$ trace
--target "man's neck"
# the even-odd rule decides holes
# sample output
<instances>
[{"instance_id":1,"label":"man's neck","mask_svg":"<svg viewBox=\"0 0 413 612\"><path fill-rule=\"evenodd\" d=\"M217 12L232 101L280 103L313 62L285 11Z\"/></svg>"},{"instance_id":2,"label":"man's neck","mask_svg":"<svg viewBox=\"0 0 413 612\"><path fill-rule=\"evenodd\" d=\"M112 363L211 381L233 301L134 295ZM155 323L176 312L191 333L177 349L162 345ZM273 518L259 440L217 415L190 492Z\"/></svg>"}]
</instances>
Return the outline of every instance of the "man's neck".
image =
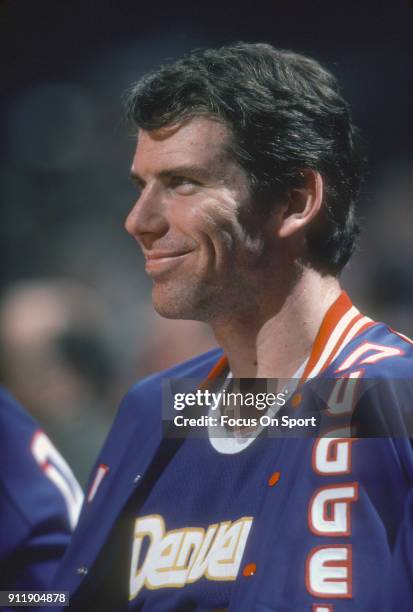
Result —
<instances>
[{"instance_id":1,"label":"man's neck","mask_svg":"<svg viewBox=\"0 0 413 612\"><path fill-rule=\"evenodd\" d=\"M307 269L287 297L279 302L282 306L274 307L269 306L261 312L252 312L249 316L229 318L213 325L214 332L219 343L227 356L232 373L237 378L290 378L309 355L316 336L326 312L338 297L341 290L337 279L330 276L323 277L311 269Z\"/></svg>"}]
</instances>

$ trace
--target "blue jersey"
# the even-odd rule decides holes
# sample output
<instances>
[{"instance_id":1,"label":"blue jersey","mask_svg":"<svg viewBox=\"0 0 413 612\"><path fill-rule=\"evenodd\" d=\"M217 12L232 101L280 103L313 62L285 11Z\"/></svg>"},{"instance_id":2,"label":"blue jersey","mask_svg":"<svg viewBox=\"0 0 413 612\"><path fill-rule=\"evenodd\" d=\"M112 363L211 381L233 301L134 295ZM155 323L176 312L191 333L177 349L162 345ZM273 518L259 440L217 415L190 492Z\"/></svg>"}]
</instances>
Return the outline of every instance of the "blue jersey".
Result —
<instances>
[{"instance_id":1,"label":"blue jersey","mask_svg":"<svg viewBox=\"0 0 413 612\"><path fill-rule=\"evenodd\" d=\"M238 455L226 456L218 453L207 440L165 439L162 434L162 386L166 379L212 379L224 370L227 362L218 349L138 383L125 398L94 470L79 525L56 579L55 588L70 590L73 609L168 611L228 609L232 612L271 612L386 611L384 596L394 543L402 517L406 497L413 482L413 447L404 431L411 412L409 382L413 377L413 345L409 340L360 314L343 293L326 315L311 352L298 392L292 397L289 408L298 418L310 413L320 400L308 381L329 381L329 400L323 414L323 434L313 438L267 438L260 436ZM346 413L359 411L362 405L374 423L385 421L385 431L399 436L357 440L346 434ZM382 381L365 388L347 384L351 379Z\"/></svg>"},{"instance_id":2,"label":"blue jersey","mask_svg":"<svg viewBox=\"0 0 413 612\"><path fill-rule=\"evenodd\" d=\"M0 455L2 467L0 473L0 590L42 590L49 586L61 558L67 546L78 516L83 498L82 491L64 460L38 425L7 392L0 388Z\"/></svg>"},{"instance_id":3,"label":"blue jersey","mask_svg":"<svg viewBox=\"0 0 413 612\"><path fill-rule=\"evenodd\" d=\"M387 606L389 610L395 609L396 610L413 609L413 504L413 488L412 488L407 500L405 507L405 511L401 525L398 531L396 544L392 560L389 583L390 587L387 592L386 597ZM410 608L407 607L407 602L410 602Z\"/></svg>"}]
</instances>

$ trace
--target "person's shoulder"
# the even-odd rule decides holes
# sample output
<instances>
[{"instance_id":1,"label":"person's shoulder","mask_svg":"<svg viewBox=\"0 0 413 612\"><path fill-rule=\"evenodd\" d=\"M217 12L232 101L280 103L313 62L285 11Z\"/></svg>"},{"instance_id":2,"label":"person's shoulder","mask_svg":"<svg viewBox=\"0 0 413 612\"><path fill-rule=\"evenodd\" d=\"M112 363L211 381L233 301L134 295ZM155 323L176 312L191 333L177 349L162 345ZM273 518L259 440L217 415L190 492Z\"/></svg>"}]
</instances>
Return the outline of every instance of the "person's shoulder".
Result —
<instances>
[{"instance_id":1,"label":"person's shoulder","mask_svg":"<svg viewBox=\"0 0 413 612\"><path fill-rule=\"evenodd\" d=\"M408 438L413 430L413 417L410 400L413 386L413 343L408 337L395 331L386 324L372 322L369 326L350 341L329 366L327 377L337 379L332 393L326 390L332 403L335 414L358 414L356 420L363 436L394 437ZM406 447L409 458L412 452Z\"/></svg>"},{"instance_id":2,"label":"person's shoulder","mask_svg":"<svg viewBox=\"0 0 413 612\"><path fill-rule=\"evenodd\" d=\"M369 328L366 333L366 338L370 339L375 342L383 344L389 347L397 347L401 349L404 354L413 359L413 340L406 335L394 329L388 324L381 322L377 322Z\"/></svg>"},{"instance_id":3,"label":"person's shoulder","mask_svg":"<svg viewBox=\"0 0 413 612\"><path fill-rule=\"evenodd\" d=\"M333 365L336 374L342 376L351 371L360 370L365 378L413 378L413 341L405 335L392 329L388 324L378 322L371 325L365 330L350 341L340 353Z\"/></svg>"},{"instance_id":4,"label":"person's shoulder","mask_svg":"<svg viewBox=\"0 0 413 612\"><path fill-rule=\"evenodd\" d=\"M0 439L9 436L11 431L18 430L33 431L38 428L38 424L19 403L16 399L9 394L4 388L0 386Z\"/></svg>"},{"instance_id":5,"label":"person's shoulder","mask_svg":"<svg viewBox=\"0 0 413 612\"><path fill-rule=\"evenodd\" d=\"M7 468L0 471L0 486L3 517L8 513L8 521L13 514L14 525L18 518L28 528L47 521L60 521L61 525L74 526L83 496L78 484L66 463L37 422L10 393L0 386L0 461ZM65 493L71 490L70 501ZM59 479L55 478L56 469L59 474Z\"/></svg>"},{"instance_id":6,"label":"person's shoulder","mask_svg":"<svg viewBox=\"0 0 413 612\"><path fill-rule=\"evenodd\" d=\"M0 387L0 460L3 465L7 465L7 469L0 472L0 482L2 486L3 496L7 494L14 498L15 487L20 481L21 475L28 475L27 481L30 482L33 476L34 468L34 461L30 452L32 441L36 433L39 428L37 423L19 403L16 399L9 394L3 387Z\"/></svg>"},{"instance_id":7,"label":"person's shoulder","mask_svg":"<svg viewBox=\"0 0 413 612\"><path fill-rule=\"evenodd\" d=\"M3 481L10 479L12 474L22 468L23 464L28 471L33 467L32 464L33 457L31 451L32 444L37 432L40 431L39 423L23 408L21 404L2 387L0 387L0 461L8 465L8 469L0 473L0 480Z\"/></svg>"}]
</instances>

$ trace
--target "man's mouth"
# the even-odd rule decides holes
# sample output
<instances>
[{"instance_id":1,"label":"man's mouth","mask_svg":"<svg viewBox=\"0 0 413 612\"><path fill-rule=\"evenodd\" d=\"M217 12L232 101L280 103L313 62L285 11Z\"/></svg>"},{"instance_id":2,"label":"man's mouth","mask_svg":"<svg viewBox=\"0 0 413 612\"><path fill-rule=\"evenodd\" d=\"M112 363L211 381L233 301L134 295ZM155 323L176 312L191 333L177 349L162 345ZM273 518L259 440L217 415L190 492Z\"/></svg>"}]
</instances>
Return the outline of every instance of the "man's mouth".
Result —
<instances>
[{"instance_id":1,"label":"man's mouth","mask_svg":"<svg viewBox=\"0 0 413 612\"><path fill-rule=\"evenodd\" d=\"M147 253L145 255L146 262L145 267L148 274L152 276L170 269L177 265L194 250L189 250L187 251L172 252L162 251Z\"/></svg>"}]
</instances>

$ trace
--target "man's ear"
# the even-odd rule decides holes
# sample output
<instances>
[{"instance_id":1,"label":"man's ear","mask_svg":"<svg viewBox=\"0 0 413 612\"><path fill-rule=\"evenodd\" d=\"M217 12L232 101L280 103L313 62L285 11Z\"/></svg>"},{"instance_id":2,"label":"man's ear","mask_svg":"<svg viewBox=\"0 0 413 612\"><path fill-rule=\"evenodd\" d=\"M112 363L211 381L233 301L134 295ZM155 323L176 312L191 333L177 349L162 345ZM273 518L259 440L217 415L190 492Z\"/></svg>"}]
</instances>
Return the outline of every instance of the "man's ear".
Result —
<instances>
[{"instance_id":1,"label":"man's ear","mask_svg":"<svg viewBox=\"0 0 413 612\"><path fill-rule=\"evenodd\" d=\"M311 169L305 169L300 172L300 176L302 180L301 186L290 189L286 195L281 218L279 219L278 236L284 238L291 236L309 224L316 216L319 212L321 208L323 197L323 180L319 172Z\"/></svg>"}]
</instances>

